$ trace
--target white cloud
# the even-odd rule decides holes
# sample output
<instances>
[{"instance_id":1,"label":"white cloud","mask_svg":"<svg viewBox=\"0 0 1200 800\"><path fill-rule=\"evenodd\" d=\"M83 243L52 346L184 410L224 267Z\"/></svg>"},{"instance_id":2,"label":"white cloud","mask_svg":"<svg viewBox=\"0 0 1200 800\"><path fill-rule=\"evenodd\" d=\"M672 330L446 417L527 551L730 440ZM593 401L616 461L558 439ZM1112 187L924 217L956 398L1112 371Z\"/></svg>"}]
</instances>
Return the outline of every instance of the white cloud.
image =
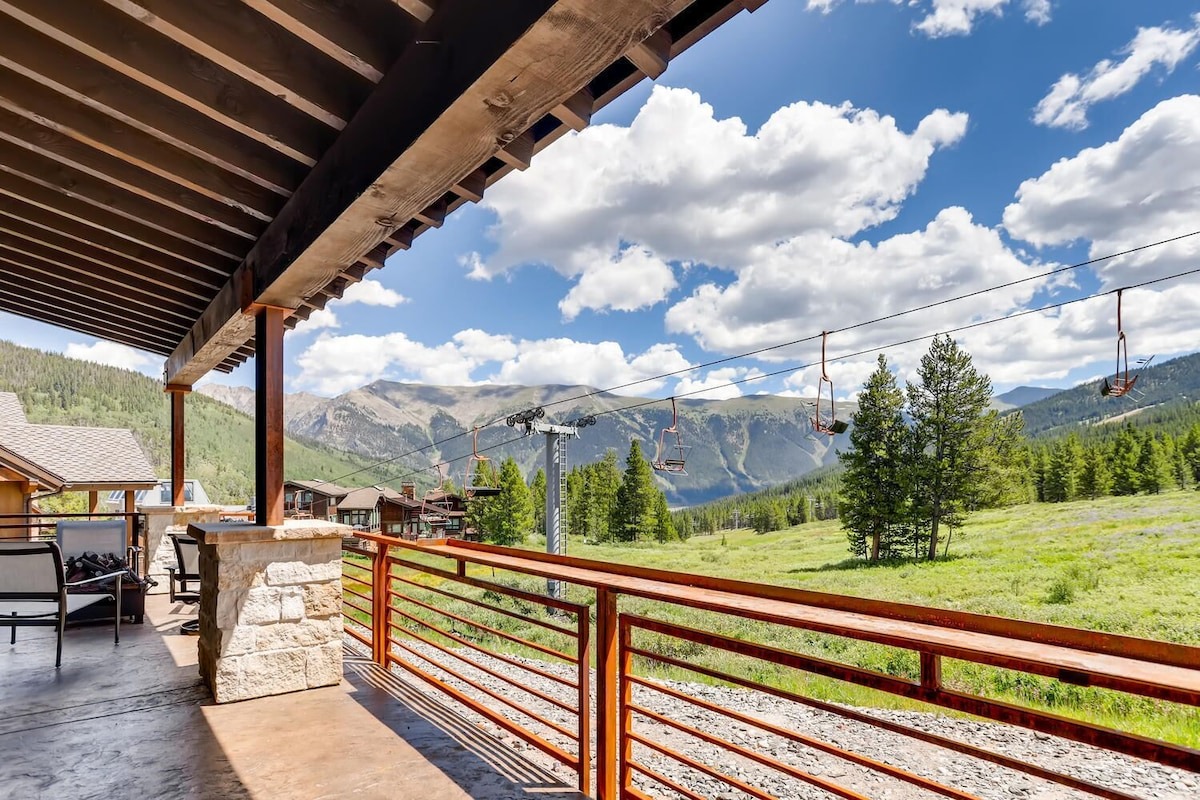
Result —
<instances>
[{"instance_id":1,"label":"white cloud","mask_svg":"<svg viewBox=\"0 0 1200 800\"><path fill-rule=\"evenodd\" d=\"M332 309L327 308L314 310L307 319L299 322L287 335L291 336L297 336L325 329L336 329L340 327L340 322Z\"/></svg>"},{"instance_id":2,"label":"white cloud","mask_svg":"<svg viewBox=\"0 0 1200 800\"><path fill-rule=\"evenodd\" d=\"M1200 13L1192 17L1193 26L1187 29L1159 27L1140 28L1134 38L1119 52L1126 57L1119 61L1105 59L1096 64L1085 77L1068 72L1060 78L1035 108L1033 119L1036 124L1079 130L1088 127L1087 111L1095 103L1115 98L1129 92L1156 67L1161 67L1168 74L1193 53L1200 42Z\"/></svg>"},{"instance_id":3,"label":"white cloud","mask_svg":"<svg viewBox=\"0 0 1200 800\"><path fill-rule=\"evenodd\" d=\"M116 342L102 340L90 345L79 343L68 343L64 352L67 357L144 373L156 377L161 377L161 360L157 357Z\"/></svg>"},{"instance_id":4,"label":"white cloud","mask_svg":"<svg viewBox=\"0 0 1200 800\"><path fill-rule=\"evenodd\" d=\"M763 374L760 369L741 367L722 367L708 372L701 377L685 376L679 379L674 390L674 395L692 398L715 400L735 398L755 389L753 378ZM750 381L741 383L733 383L739 381Z\"/></svg>"},{"instance_id":5,"label":"white cloud","mask_svg":"<svg viewBox=\"0 0 1200 800\"><path fill-rule=\"evenodd\" d=\"M932 0L931 9L923 19L914 25L915 29L933 38L955 35L968 35L979 18L988 15L1001 16L1010 0ZM1051 4L1049 0L1025 0L1022 4L1026 21L1041 25L1050 21Z\"/></svg>"},{"instance_id":6,"label":"white cloud","mask_svg":"<svg viewBox=\"0 0 1200 800\"><path fill-rule=\"evenodd\" d=\"M1040 247L1087 240L1091 258L1121 251L1195 230L1200 216L1200 96L1186 95L1166 100L1144 113L1113 142L1080 151L1076 156L1060 160L1039 177L1024 181L1016 191L1016 201L1004 209L1003 226L1014 236ZM1112 288L1194 267L1200 260L1200 236L1108 261L1094 267L1105 288Z\"/></svg>"},{"instance_id":7,"label":"white cloud","mask_svg":"<svg viewBox=\"0 0 1200 800\"><path fill-rule=\"evenodd\" d=\"M632 311L651 306L665 298L678 285L671 266L641 247L627 247L614 256L601 253L597 257L606 263L597 264L584 269L579 281L559 304L564 320L572 321L583 309Z\"/></svg>"},{"instance_id":8,"label":"white cloud","mask_svg":"<svg viewBox=\"0 0 1200 800\"><path fill-rule=\"evenodd\" d=\"M296 359L302 371L296 380L297 387L328 395L338 394L381 379L417 381L436 385L469 385L477 383L532 385L562 383L608 387L690 367L689 363L673 344L656 344L640 354L626 354L618 342L587 343L564 338L523 340L472 329L459 332L450 341L433 347L417 342L398 332L380 336L323 334ZM634 393L654 392L664 384L661 380L639 385Z\"/></svg>"},{"instance_id":9,"label":"white cloud","mask_svg":"<svg viewBox=\"0 0 1200 800\"><path fill-rule=\"evenodd\" d=\"M372 306L395 307L407 301L405 297L399 293L384 286L378 280L367 278L349 286L344 292L342 298L336 302L344 304L359 303Z\"/></svg>"},{"instance_id":10,"label":"white cloud","mask_svg":"<svg viewBox=\"0 0 1200 800\"><path fill-rule=\"evenodd\" d=\"M779 109L752 135L739 118L721 119L692 91L659 86L628 128L603 124L569 136L541 155L530 171L511 175L490 190L483 203L498 215L491 233L499 246L486 258L473 254L464 259L473 278L491 278L527 264L544 264L579 282L561 304L568 319L585 309L639 309L665 299L676 283L666 264L697 262L719 267L741 267L758 244L818 232L846 237L894 218L902 202L923 178L934 150L956 143L966 132L967 116L935 109L910 134L899 129L894 119L869 109L801 102ZM632 296L622 297L612 271L631 273L638 268L640 282Z\"/></svg>"}]
</instances>

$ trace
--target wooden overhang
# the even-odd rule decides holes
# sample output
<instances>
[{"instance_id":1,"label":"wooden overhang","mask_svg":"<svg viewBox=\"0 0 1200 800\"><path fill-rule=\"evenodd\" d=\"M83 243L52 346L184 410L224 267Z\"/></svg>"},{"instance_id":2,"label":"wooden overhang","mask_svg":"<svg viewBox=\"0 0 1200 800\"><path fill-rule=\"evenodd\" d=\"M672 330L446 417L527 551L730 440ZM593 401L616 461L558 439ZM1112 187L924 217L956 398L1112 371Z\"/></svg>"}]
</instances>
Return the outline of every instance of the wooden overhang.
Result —
<instances>
[{"instance_id":1,"label":"wooden overhang","mask_svg":"<svg viewBox=\"0 0 1200 800\"><path fill-rule=\"evenodd\" d=\"M166 356L166 383L188 386L211 369L229 371L254 354L253 310L266 305L293 309L288 326L306 318L465 202L478 202L489 186L570 130L583 129L593 113L648 76L656 78L673 58L741 10L759 8L766 0L210 0L0 0L0 309Z\"/></svg>"}]
</instances>

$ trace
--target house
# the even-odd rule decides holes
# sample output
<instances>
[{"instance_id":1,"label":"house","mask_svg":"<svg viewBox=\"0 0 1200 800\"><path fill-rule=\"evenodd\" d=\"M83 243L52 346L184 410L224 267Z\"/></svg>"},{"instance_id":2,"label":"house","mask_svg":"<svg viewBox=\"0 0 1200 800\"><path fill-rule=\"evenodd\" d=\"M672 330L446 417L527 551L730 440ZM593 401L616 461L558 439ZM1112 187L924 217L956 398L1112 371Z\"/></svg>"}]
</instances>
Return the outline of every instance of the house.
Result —
<instances>
[{"instance_id":1,"label":"house","mask_svg":"<svg viewBox=\"0 0 1200 800\"><path fill-rule=\"evenodd\" d=\"M337 518L339 502L354 490L330 482L313 480L293 480L284 482L284 516L291 518L299 517L332 520Z\"/></svg>"},{"instance_id":2,"label":"house","mask_svg":"<svg viewBox=\"0 0 1200 800\"><path fill-rule=\"evenodd\" d=\"M353 527L357 530L375 531L411 540L422 538L461 538L465 529L466 501L460 496L439 491L418 500L415 496L415 484L405 483L399 492L384 486L373 486L352 490L339 502L336 521Z\"/></svg>"},{"instance_id":3,"label":"house","mask_svg":"<svg viewBox=\"0 0 1200 800\"><path fill-rule=\"evenodd\" d=\"M159 478L157 486L145 489L141 489L135 492L135 502L138 507L166 507L172 505L173 494L171 480L167 478ZM184 482L184 499L186 505L212 505L212 501L199 481L187 478ZM110 509L117 510L123 500L122 492L114 490L107 496L107 504Z\"/></svg>"},{"instance_id":4,"label":"house","mask_svg":"<svg viewBox=\"0 0 1200 800\"><path fill-rule=\"evenodd\" d=\"M351 490L338 504L336 521L353 527L357 530L379 531L383 517L383 508L385 501L393 499L402 499L402 495L389 487L371 486Z\"/></svg>"},{"instance_id":5,"label":"house","mask_svg":"<svg viewBox=\"0 0 1200 800\"><path fill-rule=\"evenodd\" d=\"M159 484L154 469L130 430L123 429L34 424L28 423L17 394L0 391L0 515L17 515L31 513L36 498L65 491L89 492L89 511L100 512L99 493L124 495L124 511L132 512L136 492L155 488Z\"/></svg>"}]
</instances>

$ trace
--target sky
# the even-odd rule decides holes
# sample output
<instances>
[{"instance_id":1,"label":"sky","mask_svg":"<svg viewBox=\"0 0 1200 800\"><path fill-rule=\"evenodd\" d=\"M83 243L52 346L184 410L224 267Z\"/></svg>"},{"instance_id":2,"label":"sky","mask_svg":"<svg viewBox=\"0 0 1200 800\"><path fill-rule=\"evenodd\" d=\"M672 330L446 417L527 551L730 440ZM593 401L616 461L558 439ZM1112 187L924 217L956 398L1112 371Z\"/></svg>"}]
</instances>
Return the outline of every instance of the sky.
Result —
<instances>
[{"instance_id":1,"label":"sky","mask_svg":"<svg viewBox=\"0 0 1200 800\"><path fill-rule=\"evenodd\" d=\"M589 129L568 135L489 189L481 204L465 206L286 337L286 389L332 396L380 379L445 385L575 383L607 388L671 372L679 374L621 390L622 395L721 397L760 393L813 397L821 371L821 333L828 330L826 370L839 397L853 397L883 352L900 379L912 379L931 334L998 319L954 334L998 392L1020 385L1067 387L1114 371L1116 290L1200 267L1200 235L1041 279L1043 273L1200 229L1200 2L1120 0L772 0L751 15L743 12L674 61L658 81L645 81L596 115ZM1131 359L1156 354L1159 359L1200 349L1200 273L1123 291L1123 321ZM0 338L161 376L162 357L0 313ZM212 381L252 386L253 364ZM850 326L973 293L970 297L846 331ZM1021 312L1101 294L1048 312ZM703 365L763 348L756 356Z\"/></svg>"}]
</instances>

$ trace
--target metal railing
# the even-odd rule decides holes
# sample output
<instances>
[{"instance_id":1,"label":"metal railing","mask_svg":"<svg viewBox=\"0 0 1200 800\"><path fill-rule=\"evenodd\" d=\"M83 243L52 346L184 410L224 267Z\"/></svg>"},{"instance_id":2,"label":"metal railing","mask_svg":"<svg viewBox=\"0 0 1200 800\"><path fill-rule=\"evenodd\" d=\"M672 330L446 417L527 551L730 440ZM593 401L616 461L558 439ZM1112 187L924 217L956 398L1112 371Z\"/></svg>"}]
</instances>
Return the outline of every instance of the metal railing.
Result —
<instances>
[{"instance_id":1,"label":"metal railing","mask_svg":"<svg viewBox=\"0 0 1200 800\"><path fill-rule=\"evenodd\" d=\"M370 594L373 656L378 663L400 667L561 762L579 770L581 790L587 792L588 703L595 703L596 797L704 796L677 777L682 772L731 792L769 800L778 780L805 783L842 798L862 798L864 792L778 755L778 746L798 747L946 797L977 797L921 764L900 766L880 753L864 752L683 689L665 676L735 688L779 705L811 708L849 722L941 748L1098 797L1129 800L1136 795L1002 752L809 696L795 688L804 681L779 681L779 673L834 681L1200 773L1200 750L1045 711L1035 702L1015 702L960 690L943 677L943 663L1008 673L1190 709L1200 705L1200 648L1053 625L600 562L459 541L406 542L368 535L378 550L371 552L373 587L388 587ZM486 684L479 675L530 695L514 676L523 670L546 681L566 681L557 664L576 668L577 733ZM878 670L805 652L788 634L870 644L898 654L899 669ZM593 601L595 689L587 685L588 605L555 601L536 588L546 577L564 581ZM577 642L573 651L554 647L519 630L536 628ZM735 726L751 729L774 750L724 733ZM531 728L529 721L574 746L572 753ZM563 624L540 608L574 616L574 625ZM493 615L484 621L467 613L467 608ZM537 698L562 710L566 701ZM680 707L694 710L692 715L672 715Z\"/></svg>"},{"instance_id":2,"label":"metal railing","mask_svg":"<svg viewBox=\"0 0 1200 800\"><path fill-rule=\"evenodd\" d=\"M129 565L140 575L144 575L147 568L146 560L150 557L145 551L147 531L146 515L138 512L105 512L87 513L76 513L4 514L0 514L0 540L10 539L27 540L55 540L57 523L66 520L124 520L127 524L128 538L127 547L136 548L142 563Z\"/></svg>"}]
</instances>

